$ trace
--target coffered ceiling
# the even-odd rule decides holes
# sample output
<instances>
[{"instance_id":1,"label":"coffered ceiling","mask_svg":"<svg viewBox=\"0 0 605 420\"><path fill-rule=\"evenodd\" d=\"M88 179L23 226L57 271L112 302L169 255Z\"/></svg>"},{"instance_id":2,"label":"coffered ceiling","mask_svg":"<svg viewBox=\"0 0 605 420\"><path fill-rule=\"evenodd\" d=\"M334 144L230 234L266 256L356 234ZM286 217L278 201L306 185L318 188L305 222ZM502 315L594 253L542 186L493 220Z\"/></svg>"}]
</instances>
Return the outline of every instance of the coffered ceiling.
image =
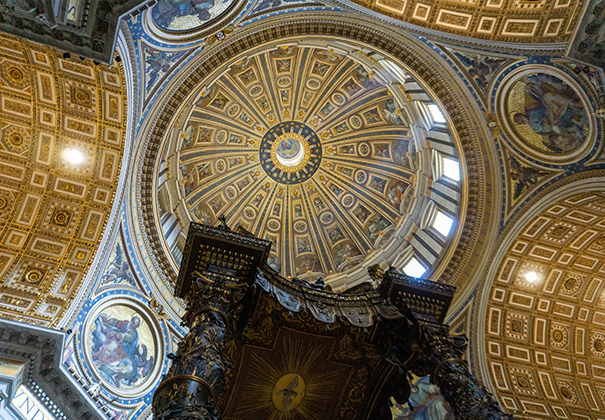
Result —
<instances>
[{"instance_id":1,"label":"coffered ceiling","mask_svg":"<svg viewBox=\"0 0 605 420\"><path fill-rule=\"evenodd\" d=\"M540 43L551 44L568 42L572 36L582 12L586 0L351 0L356 4L405 23L440 32L483 40L511 43Z\"/></svg>"},{"instance_id":2,"label":"coffered ceiling","mask_svg":"<svg viewBox=\"0 0 605 420\"><path fill-rule=\"evenodd\" d=\"M605 392L605 307L604 289L605 267L603 260L605 249L605 194L599 192L578 194L550 205L530 222L512 243L503 258L491 289L486 316L485 343L490 376L499 399L507 411L516 412L517 418L561 419L572 418L595 419L602 417L595 415L603 411Z\"/></svg>"},{"instance_id":3,"label":"coffered ceiling","mask_svg":"<svg viewBox=\"0 0 605 420\"><path fill-rule=\"evenodd\" d=\"M203 83L204 87L180 118L186 122L169 132L158 174L160 221L166 242L178 265L187 227L190 220L212 225L223 215L231 226L240 226L273 243L269 264L285 276L326 276L351 270L379 251L391 263L396 257L389 249L405 248L397 242L406 237L412 247L400 262L419 277L439 262L440 253L450 246L462 198L462 164L444 115L416 79L380 56L353 49L316 48L302 44L268 48L232 64L217 80ZM450 203L435 197L425 200L416 197L424 188L416 181L428 179L453 197ZM438 169L447 164L455 165L454 174ZM446 226L440 231L433 225L437 217ZM415 133L412 125L424 127L428 134ZM423 249L414 234L421 236L426 244Z\"/></svg>"},{"instance_id":4,"label":"coffered ceiling","mask_svg":"<svg viewBox=\"0 0 605 420\"><path fill-rule=\"evenodd\" d=\"M76 294L92 261L112 205L123 151L123 138L125 131L125 89L119 67L96 66L90 61L64 58L61 52L16 38L4 36L0 40L0 314L4 317L45 325L56 324Z\"/></svg>"}]
</instances>

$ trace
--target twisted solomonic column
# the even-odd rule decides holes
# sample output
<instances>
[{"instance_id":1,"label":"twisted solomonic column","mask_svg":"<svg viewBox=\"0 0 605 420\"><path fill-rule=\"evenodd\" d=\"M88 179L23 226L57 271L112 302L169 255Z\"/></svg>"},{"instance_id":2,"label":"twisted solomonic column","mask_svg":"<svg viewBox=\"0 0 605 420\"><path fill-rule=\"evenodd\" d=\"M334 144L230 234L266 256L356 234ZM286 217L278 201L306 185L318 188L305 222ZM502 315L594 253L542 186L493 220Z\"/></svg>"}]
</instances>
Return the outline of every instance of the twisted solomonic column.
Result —
<instances>
[{"instance_id":1,"label":"twisted solomonic column","mask_svg":"<svg viewBox=\"0 0 605 420\"><path fill-rule=\"evenodd\" d=\"M392 268L386 271L377 266L372 266L368 270L370 276L378 285L378 289L385 299L385 305L382 309L382 328L378 331L375 341L378 347L388 361L398 367L399 374L411 372L420 377L430 375L431 382L439 387L441 394L454 411L456 420L514 420L513 416L504 413L497 402L484 386L472 374L467 363L463 358L468 342L464 335L449 335L449 326L442 324L455 290L452 286L421 279L414 279ZM407 380L399 380L391 383L386 390L391 396L402 398L411 391Z\"/></svg>"},{"instance_id":2,"label":"twisted solomonic column","mask_svg":"<svg viewBox=\"0 0 605 420\"><path fill-rule=\"evenodd\" d=\"M217 420L219 415L214 406L217 397L222 392L228 366L222 360L222 354L226 342L234 330L242 308L241 302L248 287L246 283L236 284L217 275L211 279L195 272L196 280L188 297L188 309L183 319L184 324L189 327L189 332L180 343L172 365L154 394L153 403L154 420Z\"/></svg>"},{"instance_id":3,"label":"twisted solomonic column","mask_svg":"<svg viewBox=\"0 0 605 420\"><path fill-rule=\"evenodd\" d=\"M456 420L515 420L512 415L505 414L491 394L471 373L467 362L462 359L467 345L467 340L465 336L449 336L449 326L408 320L401 320L400 338L394 343L390 360L406 371L410 371L418 376L430 375L431 382L438 386L441 394L454 411Z\"/></svg>"}]
</instances>

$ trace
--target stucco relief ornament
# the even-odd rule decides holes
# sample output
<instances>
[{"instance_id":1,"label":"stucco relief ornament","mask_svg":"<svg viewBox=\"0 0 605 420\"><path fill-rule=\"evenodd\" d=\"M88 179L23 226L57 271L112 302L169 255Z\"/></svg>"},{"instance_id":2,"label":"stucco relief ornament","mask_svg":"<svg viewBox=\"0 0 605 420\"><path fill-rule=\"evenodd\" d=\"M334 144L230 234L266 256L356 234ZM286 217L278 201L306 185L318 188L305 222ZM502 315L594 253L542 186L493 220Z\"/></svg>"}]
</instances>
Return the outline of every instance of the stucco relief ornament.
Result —
<instances>
[{"instance_id":1,"label":"stucco relief ornament","mask_svg":"<svg viewBox=\"0 0 605 420\"><path fill-rule=\"evenodd\" d=\"M212 44L218 41L222 41L226 39L226 37L234 31L233 27L229 26L223 30L219 31L211 36L207 39L207 44Z\"/></svg>"},{"instance_id":2,"label":"stucco relief ornament","mask_svg":"<svg viewBox=\"0 0 605 420\"><path fill-rule=\"evenodd\" d=\"M490 113L486 115L488 123L488 127L490 128L494 137L498 136L501 132L500 128L498 124L496 115L492 113Z\"/></svg>"}]
</instances>

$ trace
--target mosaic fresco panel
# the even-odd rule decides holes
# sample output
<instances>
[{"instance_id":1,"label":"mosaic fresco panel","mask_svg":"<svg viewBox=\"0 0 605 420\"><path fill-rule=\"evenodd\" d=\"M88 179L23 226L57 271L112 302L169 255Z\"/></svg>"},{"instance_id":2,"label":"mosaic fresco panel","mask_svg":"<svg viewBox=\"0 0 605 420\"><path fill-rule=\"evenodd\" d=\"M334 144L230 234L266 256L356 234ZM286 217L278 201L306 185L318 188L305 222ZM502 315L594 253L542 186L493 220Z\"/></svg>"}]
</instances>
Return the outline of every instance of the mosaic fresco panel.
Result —
<instances>
[{"instance_id":1,"label":"mosaic fresco panel","mask_svg":"<svg viewBox=\"0 0 605 420\"><path fill-rule=\"evenodd\" d=\"M141 68L143 91L143 97L145 101L151 96L157 86L191 50L189 49L173 51L165 50L156 48L140 40L140 52L142 60L142 70Z\"/></svg>"},{"instance_id":2,"label":"mosaic fresco panel","mask_svg":"<svg viewBox=\"0 0 605 420\"><path fill-rule=\"evenodd\" d=\"M586 109L579 96L573 89L558 77L547 74L535 74L518 79L511 87L508 97L508 107L507 112L512 126L519 138L528 145L543 153L564 154L577 150L586 142L589 134L589 123Z\"/></svg>"},{"instance_id":3,"label":"mosaic fresco panel","mask_svg":"<svg viewBox=\"0 0 605 420\"><path fill-rule=\"evenodd\" d=\"M498 57L478 54L455 49L449 49L455 58L457 63L464 69L468 76L475 84L482 95L483 99L487 97L489 85L493 79L502 69L506 65L513 61L508 58Z\"/></svg>"},{"instance_id":4,"label":"mosaic fresco panel","mask_svg":"<svg viewBox=\"0 0 605 420\"><path fill-rule=\"evenodd\" d=\"M519 158L508 152L504 152L508 164L506 170L506 176L509 188L508 207L511 208L525 196L529 191L533 191L539 187L553 172L545 170L526 163Z\"/></svg>"},{"instance_id":5,"label":"mosaic fresco panel","mask_svg":"<svg viewBox=\"0 0 605 420\"><path fill-rule=\"evenodd\" d=\"M134 294L130 298L125 294L119 295L103 294L92 307L86 304L88 311L84 322L78 326L78 358L78 370L84 370L85 375L91 383L99 383L104 389L121 398L137 398L148 395L149 389L157 381L159 372L163 365L162 333L157 320ZM68 350L64 357L70 355Z\"/></svg>"},{"instance_id":6,"label":"mosaic fresco panel","mask_svg":"<svg viewBox=\"0 0 605 420\"><path fill-rule=\"evenodd\" d=\"M598 134L598 126L593 111L593 106L587 93L569 73L553 66L529 64L516 66L503 77L496 94L495 107L500 128L510 146L520 155L548 165L556 163L566 164L579 161L584 158L594 148Z\"/></svg>"},{"instance_id":7,"label":"mosaic fresco panel","mask_svg":"<svg viewBox=\"0 0 605 420\"><path fill-rule=\"evenodd\" d=\"M125 389L136 387L148 377L154 362L156 354L155 347L149 326L141 320L139 313L133 309L122 305L113 305L102 310L92 322L96 325L88 338L88 343L91 352L95 370L103 379L118 388Z\"/></svg>"},{"instance_id":8,"label":"mosaic fresco panel","mask_svg":"<svg viewBox=\"0 0 605 420\"><path fill-rule=\"evenodd\" d=\"M236 0L159 0L156 5L152 8L151 13L152 18L155 24L164 30L177 32L191 30L210 23L225 12L234 4Z\"/></svg>"}]
</instances>

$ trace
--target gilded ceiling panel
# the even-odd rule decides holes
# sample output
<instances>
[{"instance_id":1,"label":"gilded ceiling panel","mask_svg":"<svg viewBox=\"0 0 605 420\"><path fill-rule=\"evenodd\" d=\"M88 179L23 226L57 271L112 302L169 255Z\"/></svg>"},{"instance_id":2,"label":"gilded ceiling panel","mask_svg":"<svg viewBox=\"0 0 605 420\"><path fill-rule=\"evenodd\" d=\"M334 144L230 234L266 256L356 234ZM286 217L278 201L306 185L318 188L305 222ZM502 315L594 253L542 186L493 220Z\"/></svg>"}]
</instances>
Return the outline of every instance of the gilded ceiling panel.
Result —
<instances>
[{"instance_id":1,"label":"gilded ceiling panel","mask_svg":"<svg viewBox=\"0 0 605 420\"><path fill-rule=\"evenodd\" d=\"M403 22L439 32L485 40L509 43L560 43L569 41L574 31L586 0L353 0L354 3Z\"/></svg>"},{"instance_id":2,"label":"gilded ceiling panel","mask_svg":"<svg viewBox=\"0 0 605 420\"><path fill-rule=\"evenodd\" d=\"M0 313L5 317L45 325L54 325L59 321L82 283L100 240L113 202L123 149L123 137L126 125L125 112L126 105L123 78L118 68L108 69L105 65L93 66L91 62L64 58L59 51L4 35L0 41Z\"/></svg>"},{"instance_id":3,"label":"gilded ceiling panel","mask_svg":"<svg viewBox=\"0 0 605 420\"><path fill-rule=\"evenodd\" d=\"M594 413L603 410L605 393L605 264L605 193L580 193L552 204L527 224L505 253L491 288L485 322L485 342L488 366L492 382L500 400L506 410L542 419L563 418L597 418Z\"/></svg>"}]
</instances>

